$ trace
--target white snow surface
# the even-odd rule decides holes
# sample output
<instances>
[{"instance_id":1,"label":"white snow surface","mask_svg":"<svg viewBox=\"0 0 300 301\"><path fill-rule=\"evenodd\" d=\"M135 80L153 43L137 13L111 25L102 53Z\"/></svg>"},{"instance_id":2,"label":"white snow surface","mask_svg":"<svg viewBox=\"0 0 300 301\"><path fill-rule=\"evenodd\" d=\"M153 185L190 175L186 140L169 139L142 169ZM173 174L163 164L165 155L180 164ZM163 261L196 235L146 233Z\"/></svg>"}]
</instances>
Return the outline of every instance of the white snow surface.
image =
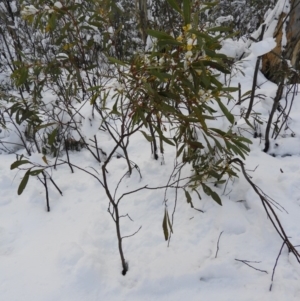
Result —
<instances>
[{"instance_id":1,"label":"white snow surface","mask_svg":"<svg viewBox=\"0 0 300 301\"><path fill-rule=\"evenodd\" d=\"M17 157L13 154L1 154L0 162L0 300L15 301L55 301L144 300L175 301L179 300L264 301L298 301L300 297L300 265L284 246L272 280L273 270L282 242L267 216L259 198L239 172L239 178L217 187L213 187L222 199L223 206L219 206L210 198L201 192L201 201L192 193L194 206L205 213L192 209L186 201L184 194L179 193L174 217L173 234L169 245L164 239L162 228L164 209L164 190L145 190L125 196L120 204L122 236L129 236L142 227L139 232L123 240L125 257L129 265L127 276L122 276L114 223L108 212L108 200L102 187L94 178L75 168L73 174L67 164L59 167L50 174L63 193L63 197L49 182L50 206L52 211L46 212L44 187L35 177L31 177L25 190L21 196L17 195L18 186L25 172L9 169ZM300 245L300 97L297 90L292 90L282 101L282 105L294 103L287 125L277 139L271 139L271 147L268 153L263 153L264 137L253 139L253 131L242 118L236 118L235 130L252 140L251 151L245 162L246 168L254 183L286 210L275 210L293 244ZM149 144L141 134L136 134L130 142L129 153L141 170L142 179L136 171L120 184L117 195L148 185L154 187L166 184L174 163L174 148L166 146L164 158L157 161L152 158ZM256 132L264 134L267 121L277 87L259 73L253 110L260 114L261 125L257 124ZM252 46L252 54L236 64L236 68L231 80L231 87L241 83L242 95L251 89L257 52ZM98 141L105 141L104 150L109 151L114 144L106 135L97 132L96 119L93 124L91 112L86 105L82 112L86 118L83 122L83 132L92 137L96 134ZM120 179L126 171L126 163L122 158L112 157L107 177L112 191L116 188ZM101 167L85 149L80 152L70 152L70 160L76 165L100 173ZM236 117L248 107L249 101L248 97L238 106L235 101L230 101L229 108ZM227 53L233 57L237 57L234 41L224 43ZM175 191L167 191L168 211L173 212ZM31 159L40 164L44 164L39 154L34 154ZM220 120L220 128L228 127L228 123ZM265 50L271 43L267 39L262 45ZM3 132L0 139L8 138ZM250 267L241 261L249 261ZM276 111L274 119L281 113ZM231 95L237 99L237 92Z\"/></svg>"},{"instance_id":2,"label":"white snow surface","mask_svg":"<svg viewBox=\"0 0 300 301\"><path fill-rule=\"evenodd\" d=\"M274 39L269 37L262 41L255 43L252 44L250 48L250 49L254 55L259 56L261 56L269 52L275 48L276 47L276 43Z\"/></svg>"}]
</instances>

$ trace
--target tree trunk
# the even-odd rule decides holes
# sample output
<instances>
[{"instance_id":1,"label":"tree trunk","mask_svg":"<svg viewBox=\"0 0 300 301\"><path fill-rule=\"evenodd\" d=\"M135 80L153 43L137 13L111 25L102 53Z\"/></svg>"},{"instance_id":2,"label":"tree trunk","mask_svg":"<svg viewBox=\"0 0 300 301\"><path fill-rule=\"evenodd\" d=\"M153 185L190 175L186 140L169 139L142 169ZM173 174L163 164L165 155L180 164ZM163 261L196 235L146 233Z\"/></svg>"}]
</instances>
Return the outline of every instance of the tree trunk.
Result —
<instances>
[{"instance_id":1,"label":"tree trunk","mask_svg":"<svg viewBox=\"0 0 300 301\"><path fill-rule=\"evenodd\" d=\"M291 9L289 14L287 17L286 13L281 13L274 33L274 37L276 41L277 45L272 51L264 55L262 59L262 71L268 79L276 83L281 82L283 76L290 76L288 64L287 64L286 60L290 60L291 64L293 68L299 71L300 69L300 0L291 0ZM282 41L284 36L283 31L285 30L286 41L286 45L284 49L282 49ZM299 78L293 77L293 81L299 82Z\"/></svg>"},{"instance_id":2,"label":"tree trunk","mask_svg":"<svg viewBox=\"0 0 300 301\"><path fill-rule=\"evenodd\" d=\"M147 36L147 32L146 32L148 25L148 17L147 0L135 0L136 8L136 13L139 29L144 45L146 44Z\"/></svg>"},{"instance_id":3,"label":"tree trunk","mask_svg":"<svg viewBox=\"0 0 300 301\"><path fill-rule=\"evenodd\" d=\"M286 33L287 35L287 40L286 57L290 60L292 65L296 70L300 70L300 0L292 0L291 5L291 12L288 24Z\"/></svg>"}]
</instances>

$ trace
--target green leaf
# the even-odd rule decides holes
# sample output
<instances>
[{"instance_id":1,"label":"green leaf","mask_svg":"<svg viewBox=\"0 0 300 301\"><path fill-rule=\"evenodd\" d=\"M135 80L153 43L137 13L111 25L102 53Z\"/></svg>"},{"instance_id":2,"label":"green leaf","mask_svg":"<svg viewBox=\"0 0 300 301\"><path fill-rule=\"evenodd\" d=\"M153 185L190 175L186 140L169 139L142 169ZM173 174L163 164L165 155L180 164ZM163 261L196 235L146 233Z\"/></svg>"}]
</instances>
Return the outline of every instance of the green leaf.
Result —
<instances>
[{"instance_id":1,"label":"green leaf","mask_svg":"<svg viewBox=\"0 0 300 301\"><path fill-rule=\"evenodd\" d=\"M176 0L167 0L167 1L171 7L181 14L182 14L182 12Z\"/></svg>"},{"instance_id":2,"label":"green leaf","mask_svg":"<svg viewBox=\"0 0 300 301\"><path fill-rule=\"evenodd\" d=\"M34 128L36 132L37 131L41 129L54 125L58 124L54 122L51 123L47 123L47 124L40 125Z\"/></svg>"},{"instance_id":3,"label":"green leaf","mask_svg":"<svg viewBox=\"0 0 300 301\"><path fill-rule=\"evenodd\" d=\"M221 89L224 91L227 92L234 92L238 91L238 87L225 87Z\"/></svg>"},{"instance_id":4,"label":"green leaf","mask_svg":"<svg viewBox=\"0 0 300 301\"><path fill-rule=\"evenodd\" d=\"M229 70L224 66L217 62L208 60L202 60L201 62L204 66L208 66L214 69L216 69L221 72L225 74L229 74L231 73L230 70Z\"/></svg>"},{"instance_id":5,"label":"green leaf","mask_svg":"<svg viewBox=\"0 0 300 301\"><path fill-rule=\"evenodd\" d=\"M183 44L183 43L178 41L174 39L173 40L169 39L162 39L164 40L159 40L157 43L158 46L160 46L161 51L165 46L170 45L182 46Z\"/></svg>"},{"instance_id":6,"label":"green leaf","mask_svg":"<svg viewBox=\"0 0 300 301\"><path fill-rule=\"evenodd\" d=\"M217 100L219 106L224 114L231 124L235 123L234 122L234 116L229 112L227 108L220 100L216 99L216 102Z\"/></svg>"},{"instance_id":7,"label":"green leaf","mask_svg":"<svg viewBox=\"0 0 300 301\"><path fill-rule=\"evenodd\" d=\"M165 239L167 241L169 237L168 225L167 218L167 209L165 209L165 211L162 225Z\"/></svg>"},{"instance_id":8,"label":"green leaf","mask_svg":"<svg viewBox=\"0 0 300 301\"><path fill-rule=\"evenodd\" d=\"M52 131L49 135L48 137L48 141L49 145L50 145L52 146L55 141L55 139L57 135L58 131L58 127Z\"/></svg>"},{"instance_id":9,"label":"green leaf","mask_svg":"<svg viewBox=\"0 0 300 301\"><path fill-rule=\"evenodd\" d=\"M18 188L18 195L21 195L24 190L25 189L28 182L30 173L30 168L25 174Z\"/></svg>"},{"instance_id":10,"label":"green leaf","mask_svg":"<svg viewBox=\"0 0 300 301\"><path fill-rule=\"evenodd\" d=\"M223 131L219 129L215 128L211 128L209 129L217 133L223 137L227 136L225 135L227 134Z\"/></svg>"},{"instance_id":11,"label":"green leaf","mask_svg":"<svg viewBox=\"0 0 300 301\"><path fill-rule=\"evenodd\" d=\"M177 39L175 39L171 36L164 32L148 29L147 32L149 35L154 37L158 39L166 40L170 40L178 42L175 40Z\"/></svg>"},{"instance_id":12,"label":"green leaf","mask_svg":"<svg viewBox=\"0 0 300 301\"><path fill-rule=\"evenodd\" d=\"M216 201L221 207L222 205L222 204L221 200L219 196L216 192L212 191L211 196L215 202Z\"/></svg>"},{"instance_id":13,"label":"green leaf","mask_svg":"<svg viewBox=\"0 0 300 301\"><path fill-rule=\"evenodd\" d=\"M187 203L191 205L191 208L194 208L192 201L192 199L189 192L186 190L184 190L187 202Z\"/></svg>"},{"instance_id":14,"label":"green leaf","mask_svg":"<svg viewBox=\"0 0 300 301\"><path fill-rule=\"evenodd\" d=\"M141 130L140 131L147 140L147 141L152 142L153 142L153 137L152 137L145 132Z\"/></svg>"},{"instance_id":15,"label":"green leaf","mask_svg":"<svg viewBox=\"0 0 300 301\"><path fill-rule=\"evenodd\" d=\"M252 141L244 137L238 137L238 140L241 141L246 142L244 143L252 144Z\"/></svg>"},{"instance_id":16,"label":"green leaf","mask_svg":"<svg viewBox=\"0 0 300 301\"><path fill-rule=\"evenodd\" d=\"M244 160L245 158L245 157L243 153L240 148L239 148L236 146L232 144L230 144L230 148L232 149L235 154L240 155Z\"/></svg>"},{"instance_id":17,"label":"green leaf","mask_svg":"<svg viewBox=\"0 0 300 301\"><path fill-rule=\"evenodd\" d=\"M108 57L108 60L112 63L123 66L127 66L126 63L123 62L113 57Z\"/></svg>"},{"instance_id":18,"label":"green leaf","mask_svg":"<svg viewBox=\"0 0 300 301\"><path fill-rule=\"evenodd\" d=\"M232 31L232 28L223 26L217 26L219 27L208 28L207 31L210 32L225 32Z\"/></svg>"},{"instance_id":19,"label":"green leaf","mask_svg":"<svg viewBox=\"0 0 300 301\"><path fill-rule=\"evenodd\" d=\"M249 152L250 151L249 147L246 146L246 145L239 141L235 139L231 141L233 142L233 143L243 151L244 150L245 152Z\"/></svg>"},{"instance_id":20,"label":"green leaf","mask_svg":"<svg viewBox=\"0 0 300 301\"><path fill-rule=\"evenodd\" d=\"M218 180L220 181L216 181L215 184L215 185L219 184L223 184L227 181L225 180Z\"/></svg>"},{"instance_id":21,"label":"green leaf","mask_svg":"<svg viewBox=\"0 0 300 301\"><path fill-rule=\"evenodd\" d=\"M16 161L13 163L11 165L10 169L12 170L20 166L21 165L31 163L27 160L19 160L21 161Z\"/></svg>"},{"instance_id":22,"label":"green leaf","mask_svg":"<svg viewBox=\"0 0 300 301\"><path fill-rule=\"evenodd\" d=\"M32 176L36 176L44 171L44 169L37 169L39 170L34 170L30 172L31 177Z\"/></svg>"},{"instance_id":23,"label":"green leaf","mask_svg":"<svg viewBox=\"0 0 300 301\"><path fill-rule=\"evenodd\" d=\"M243 97L251 94L252 92L252 90L248 90L248 91L244 93L241 97L243 98Z\"/></svg>"},{"instance_id":24,"label":"green leaf","mask_svg":"<svg viewBox=\"0 0 300 301\"><path fill-rule=\"evenodd\" d=\"M171 233L173 233L173 230L171 222L169 216L168 211L167 214L167 219L168 223Z\"/></svg>"},{"instance_id":25,"label":"green leaf","mask_svg":"<svg viewBox=\"0 0 300 301\"><path fill-rule=\"evenodd\" d=\"M184 149L185 148L185 144L183 144L179 149L177 152L177 157L179 157Z\"/></svg>"},{"instance_id":26,"label":"green leaf","mask_svg":"<svg viewBox=\"0 0 300 301\"><path fill-rule=\"evenodd\" d=\"M255 127L250 123L248 119L244 117L244 119L247 125L254 130L255 130Z\"/></svg>"},{"instance_id":27,"label":"green leaf","mask_svg":"<svg viewBox=\"0 0 300 301\"><path fill-rule=\"evenodd\" d=\"M184 21L186 25L191 23L191 2L193 1L189 0L183 0L183 13Z\"/></svg>"},{"instance_id":28,"label":"green leaf","mask_svg":"<svg viewBox=\"0 0 300 301\"><path fill-rule=\"evenodd\" d=\"M206 185L202 183L203 190L207 195L212 197L214 201L215 201L220 205L222 206L222 203L220 198L218 194L212 190L211 189L211 188Z\"/></svg>"},{"instance_id":29,"label":"green leaf","mask_svg":"<svg viewBox=\"0 0 300 301\"><path fill-rule=\"evenodd\" d=\"M42 157L42 159L45 163L46 164L48 165L48 162L45 155Z\"/></svg>"},{"instance_id":30,"label":"green leaf","mask_svg":"<svg viewBox=\"0 0 300 301\"><path fill-rule=\"evenodd\" d=\"M175 146L174 142L164 136L161 130L157 125L156 127L153 123L153 126L157 132L159 136L160 139L170 145Z\"/></svg>"},{"instance_id":31,"label":"green leaf","mask_svg":"<svg viewBox=\"0 0 300 301\"><path fill-rule=\"evenodd\" d=\"M117 106L118 99L113 106L112 111L111 109L110 114L114 114L119 116L122 114L118 111Z\"/></svg>"}]
</instances>

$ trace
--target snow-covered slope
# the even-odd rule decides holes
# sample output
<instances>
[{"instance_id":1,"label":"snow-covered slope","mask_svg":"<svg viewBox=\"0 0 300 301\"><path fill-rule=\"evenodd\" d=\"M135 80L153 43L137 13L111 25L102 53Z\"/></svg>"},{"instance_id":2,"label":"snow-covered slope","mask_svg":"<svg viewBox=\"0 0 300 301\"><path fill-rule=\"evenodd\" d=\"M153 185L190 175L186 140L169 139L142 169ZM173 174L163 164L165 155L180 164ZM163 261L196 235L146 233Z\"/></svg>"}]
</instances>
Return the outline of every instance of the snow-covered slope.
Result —
<instances>
[{"instance_id":1,"label":"snow-covered slope","mask_svg":"<svg viewBox=\"0 0 300 301\"><path fill-rule=\"evenodd\" d=\"M144 190L125 196L120 203L122 236L130 236L124 239L124 252L130 268L126 276L122 276L114 223L108 211L109 202L102 187L96 179L78 169L73 174L67 164L51 172L55 182L63 192L62 197L53 185L49 185L51 212L46 212L44 186L32 176L22 196L17 196L17 189L24 172L10 171L10 164L15 161L15 154L1 154L0 162L0 300L15 301L55 301L142 300L176 301L187 299L192 300L265 301L300 300L300 266L285 245L281 251L282 241L267 216L259 198L239 172L240 177L215 188L222 200L222 207L203 193L201 201L193 194L194 210L189 206L183 193L179 193L175 203L175 191L169 190L166 195L169 212L173 212L175 204L173 232L169 244L165 241L162 229L165 190ZM277 139L271 141L271 148L268 154L262 152L264 141L261 137L253 139L253 131L239 115L248 107L249 98L237 106L235 101L229 104L230 111L236 116L236 131L252 139L251 152L245 162L246 169L253 182L278 203L275 209L292 243L300 247L300 228L299 223L300 207L300 98L295 89L286 98L287 106L294 101L287 127ZM142 179L136 171L119 185L117 195L148 185L152 187L166 185L174 165L174 149L166 146L164 158L157 161L152 158L149 144L141 134L136 134L130 142L130 156L140 168ZM277 86L259 74L254 108L262 124L257 123L256 132L263 135ZM262 54L258 45L252 47L253 53L236 64L236 69L230 82L233 87L241 84L242 94L251 89L256 56ZM79 152L69 152L73 164L96 173L100 171L100 167L86 149ZM121 158L114 157L111 161L108 177L110 187L114 191L126 169L126 162ZM272 48L273 39L268 39L260 45L266 50ZM234 53L234 42L226 42L226 52ZM239 44L240 50L246 46ZM106 148L111 147L107 140Z\"/></svg>"}]
</instances>

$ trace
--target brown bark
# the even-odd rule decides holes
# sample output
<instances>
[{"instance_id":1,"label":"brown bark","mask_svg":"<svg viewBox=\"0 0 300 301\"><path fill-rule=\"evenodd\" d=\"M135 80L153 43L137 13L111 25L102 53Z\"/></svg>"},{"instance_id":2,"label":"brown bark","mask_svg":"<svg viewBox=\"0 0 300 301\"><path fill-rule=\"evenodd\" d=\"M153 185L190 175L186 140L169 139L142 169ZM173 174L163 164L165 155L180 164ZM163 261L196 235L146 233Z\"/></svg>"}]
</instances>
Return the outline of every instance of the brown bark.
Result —
<instances>
[{"instance_id":1,"label":"brown bark","mask_svg":"<svg viewBox=\"0 0 300 301\"><path fill-rule=\"evenodd\" d=\"M286 51L286 57L291 60L291 64L295 69L300 70L300 0L292 0L292 9L287 27L287 42L288 40Z\"/></svg>"},{"instance_id":2,"label":"brown bark","mask_svg":"<svg viewBox=\"0 0 300 301\"><path fill-rule=\"evenodd\" d=\"M288 16L284 13L280 15L276 29L274 35L275 40L277 45L275 49L268 53L263 56L262 61L262 71L268 79L277 83L281 82L283 76L290 76L286 60L290 60L292 67L300 72L300 0L291 0L291 8L290 12ZM286 46L284 50L282 50L283 29L286 28L286 36L287 42ZM299 78L294 76L293 81L299 82ZM284 23L287 23L285 28Z\"/></svg>"},{"instance_id":3,"label":"brown bark","mask_svg":"<svg viewBox=\"0 0 300 301\"><path fill-rule=\"evenodd\" d=\"M282 13L279 18L279 20L275 31L275 35L274 37L277 45L276 46L272 51L262 56L262 71L263 73L268 79L277 83L281 82L280 81L283 70L282 57L282 41L283 33L282 29L284 20L285 20L286 14Z\"/></svg>"}]
</instances>

